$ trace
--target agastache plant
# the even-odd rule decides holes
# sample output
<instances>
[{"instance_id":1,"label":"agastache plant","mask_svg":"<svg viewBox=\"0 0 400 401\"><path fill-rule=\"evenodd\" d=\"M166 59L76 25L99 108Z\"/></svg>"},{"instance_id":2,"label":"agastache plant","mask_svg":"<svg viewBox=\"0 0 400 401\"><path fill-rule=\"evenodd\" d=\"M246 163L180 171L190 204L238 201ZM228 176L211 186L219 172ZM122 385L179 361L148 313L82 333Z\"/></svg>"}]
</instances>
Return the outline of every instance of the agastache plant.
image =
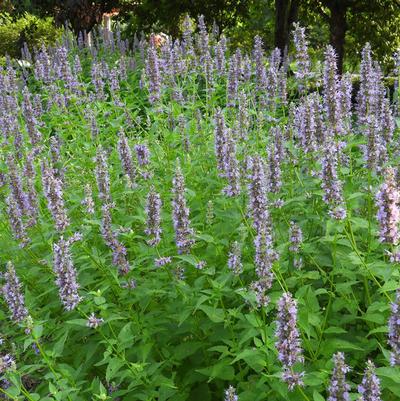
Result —
<instances>
[{"instance_id":1,"label":"agastache plant","mask_svg":"<svg viewBox=\"0 0 400 401\"><path fill-rule=\"evenodd\" d=\"M118 147L118 151L121 163L124 173L128 180L129 187L134 187L136 179L136 170L133 161L130 147L127 139L124 133L121 131L119 134Z\"/></svg>"},{"instance_id":2,"label":"agastache plant","mask_svg":"<svg viewBox=\"0 0 400 401\"><path fill-rule=\"evenodd\" d=\"M224 401L238 401L239 399L238 394L237 396L236 389L232 386L230 385L225 391L225 396Z\"/></svg>"},{"instance_id":3,"label":"agastache plant","mask_svg":"<svg viewBox=\"0 0 400 401\"><path fill-rule=\"evenodd\" d=\"M19 281L14 267L12 263L8 261L6 273L4 275L5 283L0 292L1 292L8 306L9 310L11 314L11 318L14 322L21 323L28 315L28 311L25 304L24 296L22 292L22 286Z\"/></svg>"},{"instance_id":4,"label":"agastache plant","mask_svg":"<svg viewBox=\"0 0 400 401\"><path fill-rule=\"evenodd\" d=\"M110 184L110 180L107 161L107 157L106 153L101 146L97 150L95 161L96 165L95 166L95 171L98 190L98 195L101 201L106 202L111 202Z\"/></svg>"},{"instance_id":5,"label":"agastache plant","mask_svg":"<svg viewBox=\"0 0 400 401\"><path fill-rule=\"evenodd\" d=\"M293 37L296 50L296 62L297 70L295 71L295 75L299 83L299 87L300 91L304 91L306 87L307 81L310 76L311 64L308 52L308 43L306 39L305 28L296 23L294 26Z\"/></svg>"},{"instance_id":6,"label":"agastache plant","mask_svg":"<svg viewBox=\"0 0 400 401\"><path fill-rule=\"evenodd\" d=\"M390 361L392 366L400 366L400 290L398 290L396 294L396 299L391 305L391 315L388 322L388 327L389 331L388 336L388 342L390 346L392 351L391 353L391 357Z\"/></svg>"},{"instance_id":7,"label":"agastache plant","mask_svg":"<svg viewBox=\"0 0 400 401\"><path fill-rule=\"evenodd\" d=\"M362 382L358 387L358 392L360 395L359 401L382 401L381 396L380 381L376 374L375 369L376 369L374 363L370 360L368 360L366 366L363 377Z\"/></svg>"},{"instance_id":8,"label":"agastache plant","mask_svg":"<svg viewBox=\"0 0 400 401\"><path fill-rule=\"evenodd\" d=\"M116 205L109 203L105 203L102 207L102 216L101 233L106 244L112 251L112 258L113 264L117 267L120 274L125 275L130 271L130 267L129 263L127 259L127 251L125 246L118 240L118 236L116 232L112 229L112 222L111 211Z\"/></svg>"},{"instance_id":9,"label":"agastache plant","mask_svg":"<svg viewBox=\"0 0 400 401\"><path fill-rule=\"evenodd\" d=\"M328 389L329 396L327 400L330 401L350 401L350 393L349 395L350 387L346 380L346 375L351 369L346 365L345 360L345 356L341 351L333 355L333 360L334 366L331 378L330 385Z\"/></svg>"},{"instance_id":10,"label":"agastache plant","mask_svg":"<svg viewBox=\"0 0 400 401\"><path fill-rule=\"evenodd\" d=\"M228 265L229 269L234 273L232 274L238 275L243 272L243 268L241 250L240 244L236 241L234 241L231 246L231 248L228 255Z\"/></svg>"},{"instance_id":11,"label":"agastache plant","mask_svg":"<svg viewBox=\"0 0 400 401\"><path fill-rule=\"evenodd\" d=\"M76 308L81 300L78 292L79 286L77 279L77 272L73 264L72 257L70 250L70 246L75 242L82 239L81 234L77 233L68 239L64 239L62 235L58 242L53 244L53 267L56 278L56 284L59 290L59 295L65 310L70 311Z\"/></svg>"},{"instance_id":12,"label":"agastache plant","mask_svg":"<svg viewBox=\"0 0 400 401\"><path fill-rule=\"evenodd\" d=\"M385 176L385 181L381 186L376 196L376 201L378 209L377 218L380 227L379 234L380 241L393 245L397 245L400 238L399 228L400 216L400 210L399 206L400 198L400 192L398 189L398 185L395 178L395 171L392 167L388 167L385 171L384 178Z\"/></svg>"},{"instance_id":13,"label":"agastache plant","mask_svg":"<svg viewBox=\"0 0 400 401\"><path fill-rule=\"evenodd\" d=\"M173 179L173 198L172 202L173 214L173 222L175 233L175 240L178 251L179 254L189 253L194 243L194 230L190 227L189 212L185 196L185 183L183 174L179 163L178 163L175 171L175 175Z\"/></svg>"},{"instance_id":14,"label":"agastache plant","mask_svg":"<svg viewBox=\"0 0 400 401\"><path fill-rule=\"evenodd\" d=\"M249 207L253 220L253 225L257 232L259 232L262 226L267 223L270 219L268 207L268 200L267 196L268 190L268 185L265 170L265 165L263 160L258 154L251 159L251 171L250 182L248 186L249 190Z\"/></svg>"},{"instance_id":15,"label":"agastache plant","mask_svg":"<svg viewBox=\"0 0 400 401\"><path fill-rule=\"evenodd\" d=\"M161 217L160 216L162 203L160 195L156 192L154 187L152 186L147 196L145 212L146 212L146 227L145 232L150 238L147 242L150 246L154 246L158 245L161 240L161 236L162 230L160 225L161 221Z\"/></svg>"},{"instance_id":16,"label":"agastache plant","mask_svg":"<svg viewBox=\"0 0 400 401\"><path fill-rule=\"evenodd\" d=\"M50 164L46 161L42 161L42 180L43 190L47 200L47 205L50 212L54 220L57 231L62 232L69 226L70 222L65 208L63 196L62 183L60 179L55 176L53 168L48 165Z\"/></svg>"},{"instance_id":17,"label":"agastache plant","mask_svg":"<svg viewBox=\"0 0 400 401\"><path fill-rule=\"evenodd\" d=\"M300 340L300 334L297 327L297 302L289 292L283 294L278 303L278 310L276 336L278 340L275 344L278 351L278 358L283 366L283 371L282 378L288 385L289 390L292 391L295 387L304 385L302 378L305 372L294 372L294 365L297 363L301 363L305 360L302 355L302 350Z\"/></svg>"}]
</instances>

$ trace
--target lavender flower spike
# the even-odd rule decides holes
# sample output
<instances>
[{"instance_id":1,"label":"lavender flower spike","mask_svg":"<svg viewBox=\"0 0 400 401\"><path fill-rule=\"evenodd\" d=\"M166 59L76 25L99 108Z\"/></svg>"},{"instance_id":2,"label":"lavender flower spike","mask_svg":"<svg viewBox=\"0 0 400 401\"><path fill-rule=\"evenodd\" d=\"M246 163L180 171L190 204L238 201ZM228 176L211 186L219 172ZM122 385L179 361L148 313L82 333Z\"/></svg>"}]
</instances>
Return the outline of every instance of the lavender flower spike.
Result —
<instances>
[{"instance_id":1,"label":"lavender flower spike","mask_svg":"<svg viewBox=\"0 0 400 401\"><path fill-rule=\"evenodd\" d=\"M172 202L173 212L173 223L175 231L175 239L176 245L180 254L189 252L194 243L194 239L193 238L194 232L192 228L190 228L189 209L187 206L185 196L185 184L184 177L182 173L180 165L178 163L173 181L173 191L174 197Z\"/></svg>"},{"instance_id":2,"label":"lavender flower spike","mask_svg":"<svg viewBox=\"0 0 400 401\"><path fill-rule=\"evenodd\" d=\"M252 173L249 186L249 205L253 220L253 224L256 230L259 231L262 225L270 220L268 207L267 190L268 189L264 163L262 159L259 155L252 158Z\"/></svg>"},{"instance_id":3,"label":"lavender flower spike","mask_svg":"<svg viewBox=\"0 0 400 401\"><path fill-rule=\"evenodd\" d=\"M385 181L381 186L376 196L376 201L378 208L377 218L380 226L380 231L379 236L381 242L385 242L389 244L397 245L400 239L400 235L398 226L400 221L400 211L399 207L400 197L400 191L398 190L395 175L395 170L390 167L385 170Z\"/></svg>"},{"instance_id":4,"label":"lavender flower spike","mask_svg":"<svg viewBox=\"0 0 400 401\"><path fill-rule=\"evenodd\" d=\"M396 299L394 303L392 303L391 308L391 315L388 322L389 333L388 336L388 343L392 349L391 358L391 366L400 366L400 290L398 290L396 295Z\"/></svg>"},{"instance_id":5,"label":"lavender flower spike","mask_svg":"<svg viewBox=\"0 0 400 401\"><path fill-rule=\"evenodd\" d=\"M329 388L328 387L329 396L327 401L350 401L349 391L350 387L346 382L346 374L351 370L345 363L345 357L342 352L338 352L333 356L334 366L332 374L331 381Z\"/></svg>"},{"instance_id":6,"label":"lavender flower spike","mask_svg":"<svg viewBox=\"0 0 400 401\"><path fill-rule=\"evenodd\" d=\"M289 250L294 253L299 253L301 246L303 238L302 231L299 225L292 221L290 222L289 235L289 241L290 243Z\"/></svg>"},{"instance_id":7,"label":"lavender flower spike","mask_svg":"<svg viewBox=\"0 0 400 401\"><path fill-rule=\"evenodd\" d=\"M224 401L238 401L239 399L237 395L236 390L233 386L230 385L225 391L225 397Z\"/></svg>"},{"instance_id":8,"label":"lavender flower spike","mask_svg":"<svg viewBox=\"0 0 400 401\"><path fill-rule=\"evenodd\" d=\"M294 30L293 34L294 42L296 50L296 58L297 70L295 73L296 78L300 81L299 89L304 90L304 85L307 79L310 75L310 70L311 66L310 59L308 53L308 45L305 34L305 29L298 24L294 24Z\"/></svg>"},{"instance_id":9,"label":"lavender flower spike","mask_svg":"<svg viewBox=\"0 0 400 401\"><path fill-rule=\"evenodd\" d=\"M79 285L77 281L77 273L73 263L70 248L71 244L81 239L81 235L77 233L66 241L62 235L58 242L53 244L53 268L56 275L56 284L59 289L59 296L64 306L65 310L69 311L74 309L78 305L81 300L81 298L78 293Z\"/></svg>"},{"instance_id":10,"label":"lavender flower spike","mask_svg":"<svg viewBox=\"0 0 400 401\"><path fill-rule=\"evenodd\" d=\"M239 243L236 241L232 243L231 249L228 256L228 266L231 271L236 275L239 275L243 270L243 265L241 261L241 249Z\"/></svg>"},{"instance_id":11,"label":"lavender flower spike","mask_svg":"<svg viewBox=\"0 0 400 401\"><path fill-rule=\"evenodd\" d=\"M7 271L4 275L5 280L5 284L2 288L1 291L11 313L11 319L18 323L22 322L28 315L28 312L25 305L24 297L21 290L21 285L15 271L15 269L12 263L8 261L7 266Z\"/></svg>"},{"instance_id":12,"label":"lavender flower spike","mask_svg":"<svg viewBox=\"0 0 400 401\"><path fill-rule=\"evenodd\" d=\"M358 391L360 395L359 401L382 401L381 396L380 381L375 372L375 366L372 361L368 360L362 381L361 385L358 386Z\"/></svg>"},{"instance_id":13,"label":"lavender flower spike","mask_svg":"<svg viewBox=\"0 0 400 401\"><path fill-rule=\"evenodd\" d=\"M104 202L110 202L111 198L110 189L110 179L108 170L107 159L107 155L100 145L97 151L95 160L96 162L95 171L97 184L98 188L99 198Z\"/></svg>"},{"instance_id":14,"label":"lavender flower spike","mask_svg":"<svg viewBox=\"0 0 400 401\"><path fill-rule=\"evenodd\" d=\"M29 239L26 231L26 227L22 219L22 215L20 210L17 204L12 196L8 196L6 199L7 211L12 232L15 239L20 241L20 247L22 248L28 244L30 240Z\"/></svg>"},{"instance_id":15,"label":"lavender flower spike","mask_svg":"<svg viewBox=\"0 0 400 401\"><path fill-rule=\"evenodd\" d=\"M289 292L288 293L284 293L278 302L278 310L276 336L278 340L275 345L276 345L278 352L278 358L281 362L284 368L282 378L288 385L289 390L292 391L296 385L302 386L303 384L302 378L304 374L303 372L298 373L293 371L293 366L298 362L303 362L302 350L300 342L300 335L297 326L297 305L296 301Z\"/></svg>"},{"instance_id":16,"label":"lavender flower spike","mask_svg":"<svg viewBox=\"0 0 400 401\"><path fill-rule=\"evenodd\" d=\"M149 164L150 160L149 161L150 153L148 147L144 144L138 144L134 146L139 165L142 166Z\"/></svg>"},{"instance_id":17,"label":"lavender flower spike","mask_svg":"<svg viewBox=\"0 0 400 401\"><path fill-rule=\"evenodd\" d=\"M151 238L146 242L151 246L156 246L161 240L161 236L162 230L160 226L160 220L161 222L160 214L162 203L160 196L157 192L156 194L154 187L152 186L149 193L148 193L145 212L147 217L146 222L146 228L145 233Z\"/></svg>"},{"instance_id":18,"label":"lavender flower spike","mask_svg":"<svg viewBox=\"0 0 400 401\"><path fill-rule=\"evenodd\" d=\"M86 184L84 189L85 197L82 201L81 204L85 206L86 208L86 212L89 214L94 214L95 212L95 206L92 195L92 189L90 184Z\"/></svg>"},{"instance_id":19,"label":"lavender flower spike","mask_svg":"<svg viewBox=\"0 0 400 401\"><path fill-rule=\"evenodd\" d=\"M61 180L54 175L54 170L49 166L47 162L42 162L42 181L44 193L47 199L48 208L51 213L55 223L57 231L63 231L69 226L70 222L65 209L63 197L62 184Z\"/></svg>"},{"instance_id":20,"label":"lavender flower spike","mask_svg":"<svg viewBox=\"0 0 400 401\"><path fill-rule=\"evenodd\" d=\"M133 187L135 183L136 177L136 173L135 168L133 162L131 151L128 141L124 133L121 131L119 135L118 148L119 155L123 170L129 182L129 187Z\"/></svg>"},{"instance_id":21,"label":"lavender flower spike","mask_svg":"<svg viewBox=\"0 0 400 401\"><path fill-rule=\"evenodd\" d=\"M101 318L97 318L95 314L93 313L91 313L87 320L87 325L89 328L93 328L95 329L101 325L104 321L105 320Z\"/></svg>"}]
</instances>

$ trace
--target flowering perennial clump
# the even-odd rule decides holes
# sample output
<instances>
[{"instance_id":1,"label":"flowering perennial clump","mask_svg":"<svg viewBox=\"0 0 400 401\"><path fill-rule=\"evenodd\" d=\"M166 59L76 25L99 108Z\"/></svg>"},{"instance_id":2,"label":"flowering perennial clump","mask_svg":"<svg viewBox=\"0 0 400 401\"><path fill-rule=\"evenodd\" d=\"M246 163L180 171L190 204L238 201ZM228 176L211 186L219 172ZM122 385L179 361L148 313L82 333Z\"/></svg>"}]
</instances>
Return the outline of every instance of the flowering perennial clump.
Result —
<instances>
[{"instance_id":1,"label":"flowering perennial clump","mask_svg":"<svg viewBox=\"0 0 400 401\"><path fill-rule=\"evenodd\" d=\"M400 292L399 287L400 239L399 52L390 71L372 55L380 53L367 43L362 51L360 68L346 73L347 62L341 64L340 49L315 47L315 37L308 41L305 27L295 24L286 49L269 49L269 37L255 36L251 50L234 44L248 42L247 34L235 28L236 37L228 37L231 27L208 26L205 17L176 16L183 34L176 38L160 33L128 35L117 24L74 35L66 29L52 46L23 44L20 59L5 58L0 64L0 292L0 399L125 400L264 400L391 401L398 398L398 368L400 364ZM333 368L330 380L328 371L333 353Z\"/></svg>"}]
</instances>

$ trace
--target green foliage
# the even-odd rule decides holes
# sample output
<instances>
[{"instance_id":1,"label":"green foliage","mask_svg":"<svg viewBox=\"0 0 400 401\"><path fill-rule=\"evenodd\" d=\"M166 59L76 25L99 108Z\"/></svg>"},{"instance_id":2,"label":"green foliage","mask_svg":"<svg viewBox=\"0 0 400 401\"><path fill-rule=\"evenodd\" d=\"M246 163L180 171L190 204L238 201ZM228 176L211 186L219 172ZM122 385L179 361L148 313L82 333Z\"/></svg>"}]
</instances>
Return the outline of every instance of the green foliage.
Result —
<instances>
[{"instance_id":1,"label":"green foliage","mask_svg":"<svg viewBox=\"0 0 400 401\"><path fill-rule=\"evenodd\" d=\"M21 56L21 49L24 43L26 42L30 50L34 48L39 48L42 44L46 45L54 44L61 35L61 31L54 26L54 22L51 17L45 18L39 18L27 13L15 20L8 14L0 14L0 56L3 56L7 54L11 57L18 58Z\"/></svg>"},{"instance_id":2,"label":"green foliage","mask_svg":"<svg viewBox=\"0 0 400 401\"><path fill-rule=\"evenodd\" d=\"M254 81L240 81L240 89L248 94L250 123L247 140L237 140L237 152L242 170L242 193L236 198L228 198L221 193L226 183L217 170L214 154L214 114L218 107L223 107L228 127L235 129L238 109L226 106L227 77L215 74L215 90L208 93L201 63L189 63L189 73L177 74L175 83L185 96L185 101L174 101L172 84L163 86L160 103L149 104L143 61L139 53L121 56L107 47L97 49L96 58L89 49L72 49L69 55L72 73L77 55L84 71L77 74L77 86L69 85L54 74L53 86L29 76L27 82L31 91L40 97L43 113L38 112L39 129L44 139L37 151L35 188L39 196L39 222L27 231L32 242L23 249L12 237L5 204L9 185L0 186L0 263L12 260L18 274L32 321L16 324L10 321L5 303L0 300L1 355L10 352L16 359L16 369L6 372L10 387L0 389L11 399L21 401L141 400L146 401L222 401L224 389L231 384L238 388L239 401L320 401L326 399L334 351L343 351L352 370L348 376L351 387L351 399L355 400L365 362L369 357L376 362L385 401L396 401L400 392L399 368L390 366L390 352L387 342L387 324L392 300L400 278L398 264L390 264L384 245L378 241L374 195L383 178L365 168L360 145L366 144L360 127L339 138L347 140L342 152L344 163L337 171L344 185L344 197L348 214L343 221L332 220L322 199L320 154L307 155L294 137L293 127L286 132L282 178L283 186L278 196L285 201L282 207L274 207L274 195L270 194L271 228L280 259L273 264L274 279L268 306L260 309L249 286L256 278L254 266L254 230L248 212L246 157L258 153L266 158L266 148L273 140L271 127L291 125L287 104L270 107L259 104L254 93ZM49 147L54 134L61 138L60 160L52 166L64 175L62 181L63 195L71 224L62 235L68 237L79 231L84 239L72 245L72 260L77 270L82 300L78 308L72 311L63 310L55 281L53 246L60 238L48 209L40 176L40 161L55 157ZM290 291L298 302L298 324L304 351L305 387L290 392L281 379L282 368L276 350L276 303L284 291ZM100 144L107 152L112 198L112 227L126 248L131 270L125 278L118 275L110 250L101 234L101 201L97 194L94 157ZM178 158L187 184L185 193L196 241L191 254L179 254L176 249L171 213L172 182ZM150 150L150 179L146 179L138 165L137 187L127 185L117 149L118 134L121 129L126 133L130 146L145 142ZM145 203L151 184L162 197L162 242L156 247L147 246L145 231ZM105 77L105 98L96 98L91 80L92 63L100 60L110 69L122 70L121 63L135 62L126 79L120 79L120 89L114 93ZM304 240L300 251L304 266L296 268L293 254L289 249L289 228L292 219L303 229ZM232 241L242 244L244 272L237 277L227 266L227 258ZM17 111L24 140L22 160L15 159L21 169L27 152L32 150L22 113ZM83 204L85 183L94 190L95 214L88 214ZM5 156L15 150L11 140L2 142L1 171L7 171ZM297 83L291 78L288 84L291 106L297 104ZM92 312L104 320L97 328L88 328L88 317ZM154 261L161 256L172 256L172 264L157 268ZM89 113L93 114L99 128L98 135L91 135ZM50 102L59 94L66 94L67 108ZM195 266L203 259L208 264L201 270ZM398 154L390 154L390 162L398 163ZM128 280L136 280L136 288L127 287ZM320 82L321 77L314 64L314 74ZM394 143L400 137L397 129Z\"/></svg>"}]
</instances>

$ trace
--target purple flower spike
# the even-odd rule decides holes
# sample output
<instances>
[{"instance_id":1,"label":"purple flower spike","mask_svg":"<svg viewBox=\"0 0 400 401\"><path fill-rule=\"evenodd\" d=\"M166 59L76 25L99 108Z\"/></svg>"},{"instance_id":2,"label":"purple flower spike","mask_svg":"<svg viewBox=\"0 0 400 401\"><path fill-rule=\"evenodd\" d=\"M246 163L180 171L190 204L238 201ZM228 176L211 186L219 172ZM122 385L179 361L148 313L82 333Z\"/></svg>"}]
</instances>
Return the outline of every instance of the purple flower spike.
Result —
<instances>
[{"instance_id":1,"label":"purple flower spike","mask_svg":"<svg viewBox=\"0 0 400 401\"><path fill-rule=\"evenodd\" d=\"M175 239L176 245L180 254L189 253L191 248L195 242L193 238L194 232L190 226L189 213L185 197L185 184L184 177L182 173L180 165L178 163L173 181L173 193L174 195L172 203L173 211L173 223L175 231Z\"/></svg>"},{"instance_id":2,"label":"purple flower spike","mask_svg":"<svg viewBox=\"0 0 400 401\"><path fill-rule=\"evenodd\" d=\"M400 366L400 290L398 290L396 296L395 302L391 306L391 315L388 322L389 333L388 336L388 343L392 349L391 358L391 366Z\"/></svg>"},{"instance_id":3,"label":"purple flower spike","mask_svg":"<svg viewBox=\"0 0 400 401\"><path fill-rule=\"evenodd\" d=\"M79 285L77 281L77 272L73 264L72 257L70 251L70 245L82 238L80 234L77 233L66 241L62 235L58 243L53 244L53 268L56 275L56 284L59 289L59 296L66 311L74 310L81 300L81 298L78 293Z\"/></svg>"},{"instance_id":4,"label":"purple flower spike","mask_svg":"<svg viewBox=\"0 0 400 401\"><path fill-rule=\"evenodd\" d=\"M332 374L331 379L330 385L328 389L329 396L327 401L350 401L350 394L349 396L350 386L346 382L346 374L351 370L345 363L345 355L341 352L337 352L333 357L334 366Z\"/></svg>"},{"instance_id":5,"label":"purple flower spike","mask_svg":"<svg viewBox=\"0 0 400 401\"><path fill-rule=\"evenodd\" d=\"M385 170L385 181L381 186L376 196L376 201L378 208L377 218L380 226L380 234L379 232L380 241L393 245L397 245L400 239L400 235L398 226L400 221L400 211L399 207L400 197L400 193L395 177L395 172L393 168L390 167Z\"/></svg>"},{"instance_id":6,"label":"purple flower spike","mask_svg":"<svg viewBox=\"0 0 400 401\"><path fill-rule=\"evenodd\" d=\"M290 293L284 293L278 302L278 310L276 336L278 340L275 345L276 345L278 352L278 358L283 365L284 370L283 373L282 378L288 385L289 390L292 391L295 386L302 386L303 384L302 378L304 374L303 372L298 373L293 371L293 366L298 362L302 363L304 359L302 355L302 350L300 342L300 334L297 327L297 303Z\"/></svg>"},{"instance_id":7,"label":"purple flower spike","mask_svg":"<svg viewBox=\"0 0 400 401\"><path fill-rule=\"evenodd\" d=\"M24 297L22 293L21 288L22 287L16 274L15 269L12 263L8 261L7 266L7 270L5 274L4 273L5 284L2 288L1 291L11 313L11 319L18 323L22 322L28 315L28 312L25 305Z\"/></svg>"},{"instance_id":8,"label":"purple flower spike","mask_svg":"<svg viewBox=\"0 0 400 401\"><path fill-rule=\"evenodd\" d=\"M368 360L362 381L361 385L358 386L358 391L360 395L359 401L382 401L381 396L380 381L375 372L375 366L372 361Z\"/></svg>"},{"instance_id":9,"label":"purple flower spike","mask_svg":"<svg viewBox=\"0 0 400 401\"><path fill-rule=\"evenodd\" d=\"M152 186L149 193L148 193L145 210L146 214L146 226L145 232L150 238L147 242L150 246L154 246L158 245L161 240L161 236L162 230L160 226L161 219L160 215L162 203L160 196L157 192L156 194L154 187Z\"/></svg>"}]
</instances>

